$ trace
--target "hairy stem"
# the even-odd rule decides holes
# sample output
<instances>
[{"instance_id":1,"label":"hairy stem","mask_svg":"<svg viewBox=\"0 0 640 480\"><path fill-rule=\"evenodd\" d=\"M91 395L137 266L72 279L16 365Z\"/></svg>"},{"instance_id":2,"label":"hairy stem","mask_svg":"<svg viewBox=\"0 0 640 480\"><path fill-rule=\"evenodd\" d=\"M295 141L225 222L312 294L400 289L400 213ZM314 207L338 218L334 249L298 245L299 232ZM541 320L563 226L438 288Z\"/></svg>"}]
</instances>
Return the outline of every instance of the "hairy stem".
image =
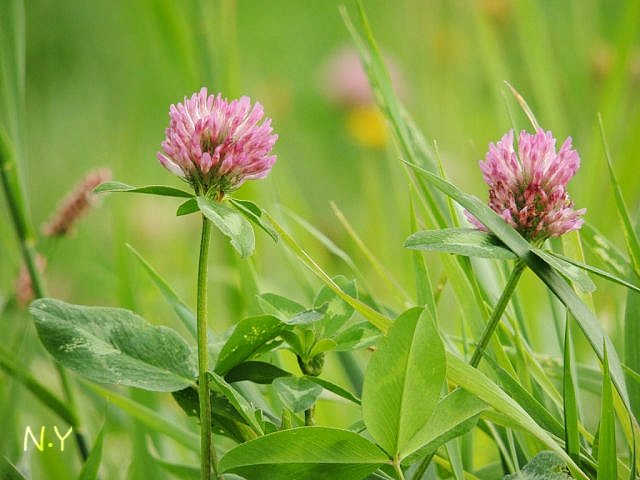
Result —
<instances>
[{"instance_id":1,"label":"hairy stem","mask_svg":"<svg viewBox=\"0 0 640 480\"><path fill-rule=\"evenodd\" d=\"M46 292L42 276L37 267L35 259L36 255L35 244L27 214L23 195L17 173L13 150L5 133L0 130L0 178L5 196L24 262L28 271L35 298L42 298L46 296ZM59 364L55 364L67 403L74 414L76 413L76 403L65 370ZM88 457L88 450L87 445L79 425L74 425L74 437L77 444L79 453L84 462Z\"/></svg>"},{"instance_id":2,"label":"hairy stem","mask_svg":"<svg viewBox=\"0 0 640 480\"><path fill-rule=\"evenodd\" d=\"M216 453L213 444L211 414L210 392L208 378L208 349L207 326L207 292L208 258L211 224L203 215L202 220L202 231L199 256L197 286L197 338L199 378L199 407L201 430L201 480L210 480L212 468L217 479L218 478Z\"/></svg>"},{"instance_id":3,"label":"hairy stem","mask_svg":"<svg viewBox=\"0 0 640 480\"><path fill-rule=\"evenodd\" d=\"M518 260L498 301L494 308L487 324L478 342L475 350L470 361L470 365L474 367L478 366L503 314L512 296L516 286L525 268L524 262Z\"/></svg>"}]
</instances>

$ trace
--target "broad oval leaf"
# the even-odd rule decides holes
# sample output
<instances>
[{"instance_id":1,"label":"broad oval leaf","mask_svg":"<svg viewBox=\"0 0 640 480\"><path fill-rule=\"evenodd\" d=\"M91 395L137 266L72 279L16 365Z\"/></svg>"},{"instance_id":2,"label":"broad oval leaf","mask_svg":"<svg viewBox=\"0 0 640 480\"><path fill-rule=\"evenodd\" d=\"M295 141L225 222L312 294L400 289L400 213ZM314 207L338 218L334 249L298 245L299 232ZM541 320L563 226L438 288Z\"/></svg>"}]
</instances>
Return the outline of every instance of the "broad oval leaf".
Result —
<instances>
[{"instance_id":1,"label":"broad oval leaf","mask_svg":"<svg viewBox=\"0 0 640 480\"><path fill-rule=\"evenodd\" d=\"M320 427L301 427L269 434L238 446L228 452L220 461L219 468L221 472L230 472L238 474L248 480L279 480L302 479L327 480L358 480L364 478L384 463L389 463L386 455L376 446L356 433L340 429Z\"/></svg>"},{"instance_id":2,"label":"broad oval leaf","mask_svg":"<svg viewBox=\"0 0 640 480\"><path fill-rule=\"evenodd\" d=\"M242 257L247 257L251 255L255 248L255 240L254 231L251 225L243 215L235 210L224 204L206 199L202 197L197 197L198 206L203 215L211 221L225 236L229 237L232 245L240 255Z\"/></svg>"},{"instance_id":3,"label":"broad oval leaf","mask_svg":"<svg viewBox=\"0 0 640 480\"><path fill-rule=\"evenodd\" d=\"M107 181L109 182L104 182L94 189L94 193L119 192L139 193L182 198L190 198L194 196L193 194L174 187L159 185L155 185L139 187L132 186L118 181Z\"/></svg>"},{"instance_id":4,"label":"broad oval leaf","mask_svg":"<svg viewBox=\"0 0 640 480\"><path fill-rule=\"evenodd\" d=\"M437 251L467 256L496 259L510 260L518 258L513 252L506 247L492 234L469 228L449 228L440 230L428 230L417 232L409 236L404 244L405 248L416 250Z\"/></svg>"},{"instance_id":5,"label":"broad oval leaf","mask_svg":"<svg viewBox=\"0 0 640 480\"><path fill-rule=\"evenodd\" d=\"M315 402L320 394L322 393L323 387L316 383L305 377L281 377L274 380L273 385L280 398L287 408L294 412L301 412L311 407Z\"/></svg>"},{"instance_id":6,"label":"broad oval leaf","mask_svg":"<svg viewBox=\"0 0 640 480\"><path fill-rule=\"evenodd\" d=\"M54 299L39 299L31 304L30 311L33 316L40 339L49 352L63 365L96 382L127 385L154 391L175 391L193 384L197 373L194 352L184 339L175 331L167 327L151 325L141 317L128 310L117 308L77 306Z\"/></svg>"},{"instance_id":7,"label":"broad oval leaf","mask_svg":"<svg viewBox=\"0 0 640 480\"><path fill-rule=\"evenodd\" d=\"M279 335L285 326L279 319L271 315L262 315L243 319L236 325L234 330L223 346L218 356L215 368L216 373L224 376L232 368L248 359L257 352L262 350L265 345Z\"/></svg>"},{"instance_id":8,"label":"broad oval leaf","mask_svg":"<svg viewBox=\"0 0 640 480\"><path fill-rule=\"evenodd\" d=\"M424 426L430 418L437 404L446 374L446 359L443 343L435 326L427 311L420 308L412 308L401 315L395 320L387 335L381 342L378 350L373 354L365 374L362 399L364 422L370 434L390 456L395 457L404 450L414 437Z\"/></svg>"}]
</instances>

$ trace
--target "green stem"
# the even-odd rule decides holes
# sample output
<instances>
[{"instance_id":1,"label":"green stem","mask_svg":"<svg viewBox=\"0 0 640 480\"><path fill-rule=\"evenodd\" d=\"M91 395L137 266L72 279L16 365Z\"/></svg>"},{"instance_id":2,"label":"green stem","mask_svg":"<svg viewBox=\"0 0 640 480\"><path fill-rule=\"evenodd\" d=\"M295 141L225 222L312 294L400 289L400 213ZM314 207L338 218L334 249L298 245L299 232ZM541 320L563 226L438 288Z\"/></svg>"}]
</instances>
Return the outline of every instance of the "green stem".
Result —
<instances>
[{"instance_id":1,"label":"green stem","mask_svg":"<svg viewBox=\"0 0 640 480\"><path fill-rule=\"evenodd\" d=\"M24 197L20 188L20 183L15 168L14 152L5 133L0 130L0 177L14 228L19 244L22 256L28 272L35 298L42 298L46 296L46 291L41 273L38 269L35 260L36 256L35 241L32 235L29 221L26 212ZM76 410L76 405L65 370L60 364L55 363L65 397L71 411L75 414ZM79 431L79 427L74 426L74 436L82 460L86 462L89 452L83 434Z\"/></svg>"},{"instance_id":2,"label":"green stem","mask_svg":"<svg viewBox=\"0 0 640 480\"><path fill-rule=\"evenodd\" d=\"M305 426L314 426L315 424L314 416L315 408L315 403L308 409L306 409L304 413L305 417Z\"/></svg>"},{"instance_id":3,"label":"green stem","mask_svg":"<svg viewBox=\"0 0 640 480\"><path fill-rule=\"evenodd\" d=\"M524 262L518 260L498 301L480 338L470 361L470 365L474 367L478 366L504 312L512 296L516 286L526 266Z\"/></svg>"},{"instance_id":4,"label":"green stem","mask_svg":"<svg viewBox=\"0 0 640 480\"><path fill-rule=\"evenodd\" d=\"M397 458L396 460L393 461L393 466L398 476L398 479L401 480L405 480L405 477L399 462Z\"/></svg>"},{"instance_id":5,"label":"green stem","mask_svg":"<svg viewBox=\"0 0 640 480\"><path fill-rule=\"evenodd\" d=\"M197 286L197 334L199 381L199 406L201 430L201 480L210 480L212 468L217 479L218 478L216 453L213 445L212 430L212 420L210 396L208 377L208 349L207 326L207 291L208 259L211 225L208 219L202 216L202 231L199 256Z\"/></svg>"}]
</instances>

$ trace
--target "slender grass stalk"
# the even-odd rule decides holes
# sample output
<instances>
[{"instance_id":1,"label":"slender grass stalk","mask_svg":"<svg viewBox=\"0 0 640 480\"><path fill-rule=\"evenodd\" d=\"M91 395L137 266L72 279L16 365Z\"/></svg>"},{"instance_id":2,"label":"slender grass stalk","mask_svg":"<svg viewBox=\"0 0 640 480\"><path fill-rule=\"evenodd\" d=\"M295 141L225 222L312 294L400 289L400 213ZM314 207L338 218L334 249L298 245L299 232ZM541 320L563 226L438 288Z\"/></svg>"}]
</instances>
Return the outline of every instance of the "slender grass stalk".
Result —
<instances>
[{"instance_id":1,"label":"slender grass stalk","mask_svg":"<svg viewBox=\"0 0 640 480\"><path fill-rule=\"evenodd\" d=\"M31 227L27 216L23 193L20 188L20 183L14 170L16 167L13 150L5 133L0 130L0 177L3 189L24 262L27 268L35 298L42 298L46 296L46 291L44 282L35 262L36 253L35 246L35 241L31 232ZM55 363L65 398L71 411L75 414L77 410L75 400L65 371L59 364ZM74 437L78 447L79 453L84 462L89 456L87 444L78 426L74 426Z\"/></svg>"},{"instance_id":2,"label":"slender grass stalk","mask_svg":"<svg viewBox=\"0 0 640 480\"><path fill-rule=\"evenodd\" d=\"M474 367L478 366L489 342L502 316L520 278L526 266L524 262L518 260L498 301L480 338L470 361L470 365Z\"/></svg>"},{"instance_id":3,"label":"slender grass stalk","mask_svg":"<svg viewBox=\"0 0 640 480\"><path fill-rule=\"evenodd\" d=\"M203 214L202 219L202 229L198 267L197 290L197 336L199 379L199 406L201 429L201 479L210 480L212 468L217 479L218 478L216 453L213 445L211 416L210 392L208 378L208 349L207 326L207 292L208 256L211 233L211 223Z\"/></svg>"}]
</instances>

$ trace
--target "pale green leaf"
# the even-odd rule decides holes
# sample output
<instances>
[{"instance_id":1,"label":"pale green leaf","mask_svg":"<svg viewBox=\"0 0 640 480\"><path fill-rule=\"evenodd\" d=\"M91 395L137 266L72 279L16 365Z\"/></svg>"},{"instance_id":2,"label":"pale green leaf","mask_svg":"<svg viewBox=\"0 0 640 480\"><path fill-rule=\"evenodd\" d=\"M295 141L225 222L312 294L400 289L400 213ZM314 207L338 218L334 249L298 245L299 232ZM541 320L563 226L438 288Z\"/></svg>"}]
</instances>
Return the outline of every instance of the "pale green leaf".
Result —
<instances>
[{"instance_id":1,"label":"pale green leaf","mask_svg":"<svg viewBox=\"0 0 640 480\"><path fill-rule=\"evenodd\" d=\"M54 299L39 299L31 304L30 311L34 318L39 337L52 356L63 365L92 380L99 382L125 385L157 391L175 391L194 383L196 372L194 352L182 337L173 330L163 326L153 326L141 317L128 310L116 308L77 306Z\"/></svg>"},{"instance_id":2,"label":"pale green leaf","mask_svg":"<svg viewBox=\"0 0 640 480\"><path fill-rule=\"evenodd\" d=\"M228 452L220 461L219 469L223 472L231 472L239 474L247 480L281 480L302 479L325 480L356 480L364 478L388 460L384 453L376 446L364 438L353 432L333 428L317 427L301 427L273 433L238 446Z\"/></svg>"},{"instance_id":3,"label":"pale green leaf","mask_svg":"<svg viewBox=\"0 0 640 480\"><path fill-rule=\"evenodd\" d=\"M412 440L431 417L438 401L446 373L446 363L443 344L436 328L427 311L421 308L412 308L398 317L372 357L366 370L362 396L363 418L368 431L375 440L393 458L412 444Z\"/></svg>"}]
</instances>

